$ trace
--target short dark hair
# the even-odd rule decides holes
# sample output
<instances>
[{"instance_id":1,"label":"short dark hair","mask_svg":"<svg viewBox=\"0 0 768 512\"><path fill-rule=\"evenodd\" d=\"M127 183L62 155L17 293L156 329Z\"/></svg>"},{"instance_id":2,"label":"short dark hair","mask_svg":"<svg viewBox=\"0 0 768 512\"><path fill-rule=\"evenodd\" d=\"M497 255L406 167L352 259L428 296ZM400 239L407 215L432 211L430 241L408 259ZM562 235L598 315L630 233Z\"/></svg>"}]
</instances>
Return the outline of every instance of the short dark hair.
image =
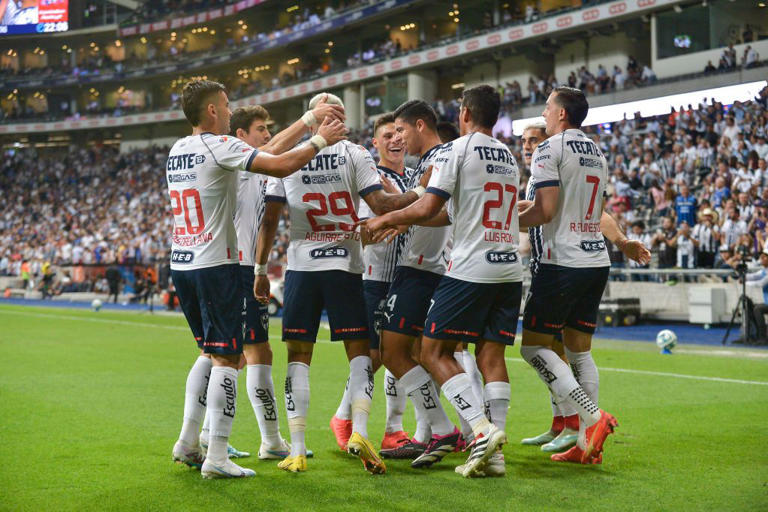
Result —
<instances>
[{"instance_id":1,"label":"short dark hair","mask_svg":"<svg viewBox=\"0 0 768 512\"><path fill-rule=\"evenodd\" d=\"M419 119L423 121L430 130L437 131L437 114L429 104L422 100L411 100L404 103L397 108L393 114L394 119L400 118L412 125Z\"/></svg>"},{"instance_id":2,"label":"short dark hair","mask_svg":"<svg viewBox=\"0 0 768 512\"><path fill-rule=\"evenodd\" d=\"M462 106L470 111L472 119L474 122L485 128L493 128L498 119L500 109L501 101L499 93L492 87L488 85L480 85L478 86L464 90L462 96Z\"/></svg>"},{"instance_id":3,"label":"short dark hair","mask_svg":"<svg viewBox=\"0 0 768 512\"><path fill-rule=\"evenodd\" d=\"M257 105L252 106L240 107L233 112L230 122L230 134L236 136L237 129L243 129L247 134L254 120L269 121L269 113L263 106Z\"/></svg>"},{"instance_id":4,"label":"short dark hair","mask_svg":"<svg viewBox=\"0 0 768 512\"><path fill-rule=\"evenodd\" d=\"M564 86L559 86L554 89L555 97L555 101L565 110L570 124L579 129L587 115L589 109L589 105L584 93L580 90L575 88Z\"/></svg>"},{"instance_id":5,"label":"short dark hair","mask_svg":"<svg viewBox=\"0 0 768 512\"><path fill-rule=\"evenodd\" d=\"M454 140L460 136L459 129L452 123L448 121L442 121L437 124L437 131L440 139L442 143L446 143Z\"/></svg>"},{"instance_id":6,"label":"short dark hair","mask_svg":"<svg viewBox=\"0 0 768 512\"><path fill-rule=\"evenodd\" d=\"M215 81L203 80L192 80L183 87L181 99L182 109L187 119L193 127L200 124L202 111L207 105L207 100L214 94L220 91L226 93L226 89L224 85Z\"/></svg>"},{"instance_id":7,"label":"short dark hair","mask_svg":"<svg viewBox=\"0 0 768 512\"><path fill-rule=\"evenodd\" d=\"M377 132L379 128L387 124L394 123L395 119L393 113L389 112L381 115L377 118L374 124L373 131L373 136L375 137Z\"/></svg>"}]
</instances>

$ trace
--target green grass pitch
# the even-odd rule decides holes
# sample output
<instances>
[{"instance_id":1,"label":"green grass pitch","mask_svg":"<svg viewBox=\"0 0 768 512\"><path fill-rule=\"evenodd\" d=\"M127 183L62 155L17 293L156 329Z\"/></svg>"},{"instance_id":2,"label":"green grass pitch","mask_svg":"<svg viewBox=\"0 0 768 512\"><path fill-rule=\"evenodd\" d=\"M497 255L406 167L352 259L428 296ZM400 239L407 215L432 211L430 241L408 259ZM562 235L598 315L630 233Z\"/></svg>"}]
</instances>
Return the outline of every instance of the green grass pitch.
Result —
<instances>
[{"instance_id":1,"label":"green grass pitch","mask_svg":"<svg viewBox=\"0 0 768 512\"><path fill-rule=\"evenodd\" d=\"M339 401L348 370L341 344L319 343L311 370L311 396L307 441L316 454L305 474L288 474L276 469L276 461L259 461L255 456L259 441L257 425L242 384L231 444L254 455L238 462L257 471L254 480L204 481L197 472L171 462L171 449L180 429L185 377L197 354L183 317L175 316L4 306L0 308L0 510L246 510L529 510L765 510L768 496L768 359L733 349L726 356L711 348L682 347L674 356L660 356L653 344L597 340L594 354L601 371L600 406L616 415L621 425L607 443L602 467L553 464L538 448L520 446L519 439L545 431L550 422L550 410L545 388L513 347L507 352L512 394L507 429L510 441L505 447L507 478L466 480L453 472L465 454L452 455L430 470L412 470L406 461L389 462L386 476L368 476L359 461L339 451L327 424ZM282 393L286 353L279 339L279 321L272 321L274 375L281 413L281 430L287 435ZM379 443L383 432L384 401L379 372L369 429L373 443ZM415 427L410 404L405 417L407 429ZM726 379L696 379L688 376Z\"/></svg>"}]
</instances>

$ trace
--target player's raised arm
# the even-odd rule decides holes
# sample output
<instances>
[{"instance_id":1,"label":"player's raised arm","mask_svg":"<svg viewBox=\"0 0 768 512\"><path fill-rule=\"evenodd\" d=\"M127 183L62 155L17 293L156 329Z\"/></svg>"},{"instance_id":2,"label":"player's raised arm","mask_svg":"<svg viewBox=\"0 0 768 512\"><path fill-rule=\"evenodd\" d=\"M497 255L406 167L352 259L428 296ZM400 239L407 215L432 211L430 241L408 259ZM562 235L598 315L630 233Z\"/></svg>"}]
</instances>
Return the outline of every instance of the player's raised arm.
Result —
<instances>
[{"instance_id":1,"label":"player's raised arm","mask_svg":"<svg viewBox=\"0 0 768 512\"><path fill-rule=\"evenodd\" d=\"M247 170L279 178L286 177L300 169L305 165L318 153L324 148L345 139L347 130L343 123L337 120L330 121L327 117L320 126L316 134L307 143L279 155L274 155L260 150L251 160Z\"/></svg>"},{"instance_id":2,"label":"player's raised arm","mask_svg":"<svg viewBox=\"0 0 768 512\"><path fill-rule=\"evenodd\" d=\"M382 215L393 211L403 209L425 195L427 184L431 175L431 171L427 171L420 179L418 186L401 194L387 192L381 187L366 194L362 198L376 215ZM371 164L373 162L371 157Z\"/></svg>"},{"instance_id":3,"label":"player's raised arm","mask_svg":"<svg viewBox=\"0 0 768 512\"><path fill-rule=\"evenodd\" d=\"M287 128L278 133L266 144L258 148L273 155L278 155L293 148L309 130L321 123L326 119L337 120L343 123L346 119L343 105L328 103L329 94L324 94L320 98L316 105L305 113L301 118L296 121Z\"/></svg>"}]
</instances>

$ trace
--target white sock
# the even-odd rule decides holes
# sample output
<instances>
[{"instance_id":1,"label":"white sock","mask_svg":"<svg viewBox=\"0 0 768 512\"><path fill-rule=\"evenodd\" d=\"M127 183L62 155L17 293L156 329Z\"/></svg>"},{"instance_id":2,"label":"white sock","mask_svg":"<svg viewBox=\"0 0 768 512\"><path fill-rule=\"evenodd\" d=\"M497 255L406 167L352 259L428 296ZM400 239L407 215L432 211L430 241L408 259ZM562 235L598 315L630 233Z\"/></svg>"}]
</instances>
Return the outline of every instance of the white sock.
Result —
<instances>
[{"instance_id":1,"label":"white sock","mask_svg":"<svg viewBox=\"0 0 768 512\"><path fill-rule=\"evenodd\" d=\"M460 429L465 440L470 439L474 436L471 426L461 415L459 415ZM454 357L465 372L469 374L469 371L467 367L468 362L469 361L465 362L465 352L454 352ZM467 350L466 353L472 361L469 365L471 370L474 360Z\"/></svg>"},{"instance_id":2,"label":"white sock","mask_svg":"<svg viewBox=\"0 0 768 512\"><path fill-rule=\"evenodd\" d=\"M427 444L431 439L432 431L427 418L425 414L423 413L421 408L414 406L414 410L416 422L416 430L413 436L413 439L422 444Z\"/></svg>"},{"instance_id":3,"label":"white sock","mask_svg":"<svg viewBox=\"0 0 768 512\"><path fill-rule=\"evenodd\" d=\"M349 392L349 385L350 381L348 376L348 378L345 385L345 389L340 403L335 414L337 418L345 420L351 420L351 404Z\"/></svg>"},{"instance_id":4,"label":"white sock","mask_svg":"<svg viewBox=\"0 0 768 512\"><path fill-rule=\"evenodd\" d=\"M179 438L186 444L192 446L196 446L199 441L199 436L200 423L206 411L207 393L209 378L212 365L211 359L203 356L199 356L190 370L186 381L184 410L183 417L183 424Z\"/></svg>"},{"instance_id":5,"label":"white sock","mask_svg":"<svg viewBox=\"0 0 768 512\"><path fill-rule=\"evenodd\" d=\"M206 408L203 424L200 433L199 438L201 445L203 444L207 445L209 440L210 426L210 409Z\"/></svg>"},{"instance_id":6,"label":"white sock","mask_svg":"<svg viewBox=\"0 0 768 512\"><path fill-rule=\"evenodd\" d=\"M272 365L255 364L247 366L246 380L248 396L258 423L262 443L275 448L280 445L279 423L272 376Z\"/></svg>"},{"instance_id":7,"label":"white sock","mask_svg":"<svg viewBox=\"0 0 768 512\"><path fill-rule=\"evenodd\" d=\"M403 416L406 406L407 396L399 382L389 370L385 368L384 377L384 386L386 406L386 420L385 433L390 433L403 431Z\"/></svg>"},{"instance_id":8,"label":"white sock","mask_svg":"<svg viewBox=\"0 0 768 512\"><path fill-rule=\"evenodd\" d=\"M569 403L575 410L581 420L580 425L588 427L597 422L600 416L598 407L588 396L576 380L567 364L560 359L555 352L544 346L530 346L522 345L521 350L521 355L537 372L539 376L555 395L561 406L565 403Z\"/></svg>"},{"instance_id":9,"label":"white sock","mask_svg":"<svg viewBox=\"0 0 768 512\"><path fill-rule=\"evenodd\" d=\"M486 411L491 422L501 430L505 430L507 414L508 413L511 391L509 382L498 381L494 382L489 382L484 389L484 398Z\"/></svg>"},{"instance_id":10,"label":"white sock","mask_svg":"<svg viewBox=\"0 0 768 512\"><path fill-rule=\"evenodd\" d=\"M472 355L468 350L464 350L462 354L463 367L465 371L471 379L473 392L479 397L483 395L483 378L477 366L475 358Z\"/></svg>"},{"instance_id":11,"label":"white sock","mask_svg":"<svg viewBox=\"0 0 768 512\"><path fill-rule=\"evenodd\" d=\"M560 410L560 406L558 404L556 400L556 397L550 392L549 396L551 404L553 418L554 417L562 416L562 414Z\"/></svg>"},{"instance_id":12,"label":"white sock","mask_svg":"<svg viewBox=\"0 0 768 512\"><path fill-rule=\"evenodd\" d=\"M489 424L488 420L484 415L482 399L476 396L472 390L472 385L469 377L466 373L462 372L455 375L449 379L443 384L442 389L446 396L451 402L459 415L463 417L470 425L475 435L483 433L487 428Z\"/></svg>"},{"instance_id":13,"label":"white sock","mask_svg":"<svg viewBox=\"0 0 768 512\"><path fill-rule=\"evenodd\" d=\"M289 426L291 441L291 456L306 455L305 433L306 429L306 419L308 410L310 394L309 377L309 366L299 362L290 362L287 366L285 385L285 396L286 412Z\"/></svg>"},{"instance_id":14,"label":"white sock","mask_svg":"<svg viewBox=\"0 0 768 512\"><path fill-rule=\"evenodd\" d=\"M566 401L557 404L561 414L564 418L578 414L578 413L570 403Z\"/></svg>"},{"instance_id":15,"label":"white sock","mask_svg":"<svg viewBox=\"0 0 768 512\"><path fill-rule=\"evenodd\" d=\"M571 367L572 372L577 381L582 387L592 401L597 405L599 396L599 376L597 367L592 356L591 351L581 352L572 352L566 346L565 352Z\"/></svg>"},{"instance_id":16,"label":"white sock","mask_svg":"<svg viewBox=\"0 0 768 512\"><path fill-rule=\"evenodd\" d=\"M417 423L420 416L425 419L431 431L429 435L444 435L451 434L455 427L448 418L444 410L434 387L432 379L423 367L417 365L401 377L400 383L403 388L410 398L417 412ZM417 424L417 440L421 443L426 429L419 429Z\"/></svg>"},{"instance_id":17,"label":"white sock","mask_svg":"<svg viewBox=\"0 0 768 512\"><path fill-rule=\"evenodd\" d=\"M217 465L223 465L228 459L227 446L236 409L237 383L237 377L238 373L236 369L224 366L216 366L211 369L208 391L208 406L210 413L210 434L207 458Z\"/></svg>"},{"instance_id":18,"label":"white sock","mask_svg":"<svg viewBox=\"0 0 768 512\"><path fill-rule=\"evenodd\" d=\"M367 426L371 403L373 395L374 384L371 358L368 356L357 356L350 361L349 393L350 397L353 427L353 431L366 438L368 437L367 430Z\"/></svg>"}]
</instances>

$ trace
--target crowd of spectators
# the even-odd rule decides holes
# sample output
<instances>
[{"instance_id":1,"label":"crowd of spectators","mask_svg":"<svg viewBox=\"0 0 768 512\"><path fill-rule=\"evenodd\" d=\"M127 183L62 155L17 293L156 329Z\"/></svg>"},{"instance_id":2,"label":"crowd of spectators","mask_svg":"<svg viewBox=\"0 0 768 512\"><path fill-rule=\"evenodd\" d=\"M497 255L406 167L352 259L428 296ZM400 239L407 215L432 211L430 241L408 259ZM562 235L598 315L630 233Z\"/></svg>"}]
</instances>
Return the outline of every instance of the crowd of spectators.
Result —
<instances>
[{"instance_id":1,"label":"crowd of spectators","mask_svg":"<svg viewBox=\"0 0 768 512\"><path fill-rule=\"evenodd\" d=\"M768 240L768 87L752 101L727 106L703 98L699 105L682 106L661 117L643 118L639 116L585 131L600 145L608 160L611 174L608 207L631 238L643 241L654 254L654 268L730 268L756 260ZM167 261L172 222L163 171L168 148L156 147L121 153L109 146L73 149L64 154L46 155L29 150L7 151L0 164L0 275L41 276L45 265L112 264L145 264ZM271 260L285 262L290 219L285 211ZM372 150L370 127L350 135L351 139ZM522 162L520 138L498 135ZM441 117L449 119L455 112L454 100L436 104ZM627 265L620 252L609 246L614 267Z\"/></svg>"}]
</instances>

